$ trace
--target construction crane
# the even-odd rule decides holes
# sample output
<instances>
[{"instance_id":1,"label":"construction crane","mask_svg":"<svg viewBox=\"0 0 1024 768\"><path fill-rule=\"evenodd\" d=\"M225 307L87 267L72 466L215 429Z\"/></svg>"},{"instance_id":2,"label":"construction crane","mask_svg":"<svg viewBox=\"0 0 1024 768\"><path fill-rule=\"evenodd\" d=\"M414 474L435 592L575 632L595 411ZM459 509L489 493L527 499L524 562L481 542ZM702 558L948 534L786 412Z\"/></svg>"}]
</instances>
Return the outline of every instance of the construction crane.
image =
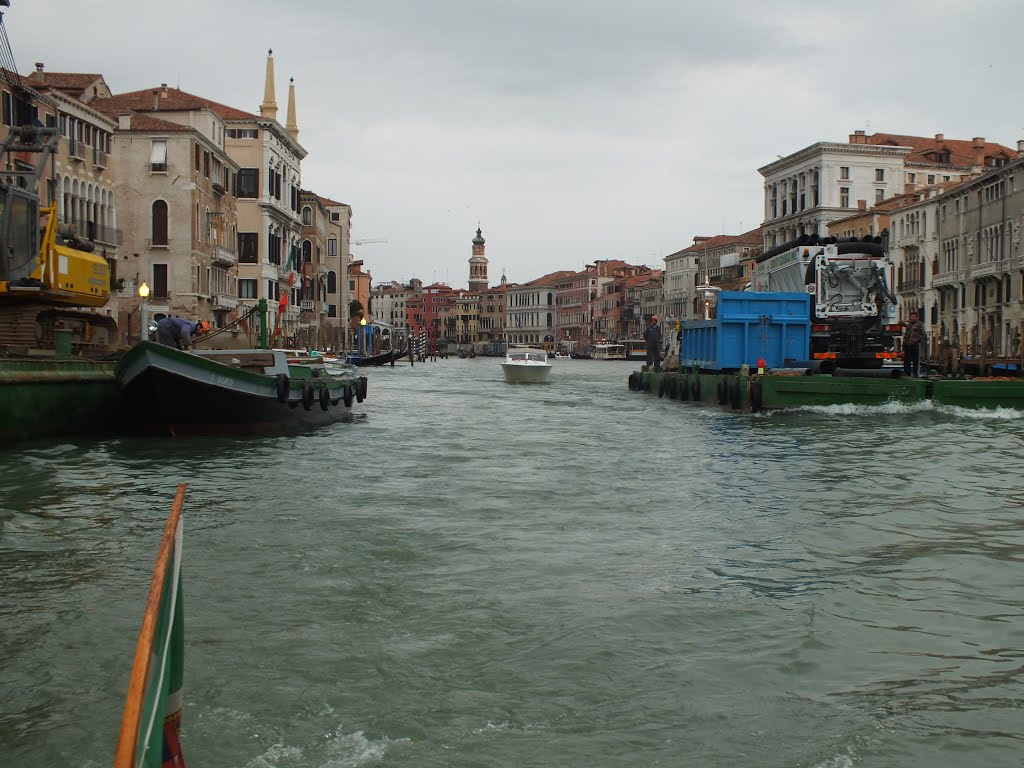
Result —
<instances>
[{"instance_id":1,"label":"construction crane","mask_svg":"<svg viewBox=\"0 0 1024 768\"><path fill-rule=\"evenodd\" d=\"M365 244L388 243L388 239L372 238L373 239L368 239L352 240L350 244L353 246L360 246Z\"/></svg>"}]
</instances>

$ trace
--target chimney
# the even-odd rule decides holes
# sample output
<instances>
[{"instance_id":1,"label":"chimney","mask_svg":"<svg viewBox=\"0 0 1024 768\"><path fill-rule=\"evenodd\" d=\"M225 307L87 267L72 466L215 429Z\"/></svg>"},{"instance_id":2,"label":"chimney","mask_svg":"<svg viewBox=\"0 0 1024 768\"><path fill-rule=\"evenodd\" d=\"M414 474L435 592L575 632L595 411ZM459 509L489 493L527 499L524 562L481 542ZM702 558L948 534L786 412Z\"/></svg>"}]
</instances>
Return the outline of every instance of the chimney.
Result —
<instances>
[{"instance_id":1,"label":"chimney","mask_svg":"<svg viewBox=\"0 0 1024 768\"><path fill-rule=\"evenodd\" d=\"M974 165L981 167L984 166L985 152L986 143L984 137L973 137L974 159Z\"/></svg>"},{"instance_id":2,"label":"chimney","mask_svg":"<svg viewBox=\"0 0 1024 768\"><path fill-rule=\"evenodd\" d=\"M162 83L161 86L162 93L161 94L164 98L168 97L168 87L166 83Z\"/></svg>"},{"instance_id":3,"label":"chimney","mask_svg":"<svg viewBox=\"0 0 1024 768\"><path fill-rule=\"evenodd\" d=\"M159 111L159 91L154 89L152 92L153 100L153 111Z\"/></svg>"},{"instance_id":4,"label":"chimney","mask_svg":"<svg viewBox=\"0 0 1024 768\"><path fill-rule=\"evenodd\" d=\"M867 210L867 201L864 199L858 199L857 204L858 210L863 212Z\"/></svg>"},{"instance_id":5,"label":"chimney","mask_svg":"<svg viewBox=\"0 0 1024 768\"><path fill-rule=\"evenodd\" d=\"M858 144L862 145L867 144L866 135L864 130L857 130L849 136L849 144Z\"/></svg>"},{"instance_id":6,"label":"chimney","mask_svg":"<svg viewBox=\"0 0 1024 768\"><path fill-rule=\"evenodd\" d=\"M131 130L131 113L123 113L118 115L118 130L126 131Z\"/></svg>"},{"instance_id":7,"label":"chimney","mask_svg":"<svg viewBox=\"0 0 1024 768\"><path fill-rule=\"evenodd\" d=\"M35 64L35 68L36 72L43 72L44 70L44 63L42 62L36 62Z\"/></svg>"},{"instance_id":8,"label":"chimney","mask_svg":"<svg viewBox=\"0 0 1024 768\"><path fill-rule=\"evenodd\" d=\"M1017 157L1019 158L1024 157L1024 140L1017 140Z\"/></svg>"},{"instance_id":9,"label":"chimney","mask_svg":"<svg viewBox=\"0 0 1024 768\"><path fill-rule=\"evenodd\" d=\"M944 139L944 134L942 133L939 133L935 134L935 140L940 142L945 140Z\"/></svg>"}]
</instances>

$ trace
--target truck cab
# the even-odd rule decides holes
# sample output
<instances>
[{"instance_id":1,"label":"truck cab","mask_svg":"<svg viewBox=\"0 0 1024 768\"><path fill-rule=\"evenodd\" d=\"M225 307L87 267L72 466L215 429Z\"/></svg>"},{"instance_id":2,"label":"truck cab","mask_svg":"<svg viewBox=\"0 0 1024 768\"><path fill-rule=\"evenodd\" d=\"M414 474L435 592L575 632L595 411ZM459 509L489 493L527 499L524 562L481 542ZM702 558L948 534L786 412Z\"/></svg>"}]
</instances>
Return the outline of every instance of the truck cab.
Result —
<instances>
[{"instance_id":1,"label":"truck cab","mask_svg":"<svg viewBox=\"0 0 1024 768\"><path fill-rule=\"evenodd\" d=\"M893 266L880 243L872 239L838 241L832 238L822 240L816 237L802 243L797 241L765 253L755 267L752 285L753 291L805 292L810 295L810 359L834 359L838 367L877 368L896 355L893 350L901 328L896 320L896 299L892 292Z\"/></svg>"}]
</instances>

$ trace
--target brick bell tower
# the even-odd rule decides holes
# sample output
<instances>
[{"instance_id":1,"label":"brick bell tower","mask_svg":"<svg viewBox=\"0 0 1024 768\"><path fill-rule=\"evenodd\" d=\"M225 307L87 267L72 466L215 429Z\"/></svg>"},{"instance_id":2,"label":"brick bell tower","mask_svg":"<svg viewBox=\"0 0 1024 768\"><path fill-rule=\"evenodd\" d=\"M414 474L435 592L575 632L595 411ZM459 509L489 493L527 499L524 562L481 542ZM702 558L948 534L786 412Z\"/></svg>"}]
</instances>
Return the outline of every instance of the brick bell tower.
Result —
<instances>
[{"instance_id":1,"label":"brick bell tower","mask_svg":"<svg viewBox=\"0 0 1024 768\"><path fill-rule=\"evenodd\" d=\"M487 271L488 261L484 254L485 250L485 240L482 236L481 228L477 227L476 234L472 241L472 255L469 261L469 275L468 288L470 292L485 292L488 287L488 276Z\"/></svg>"}]
</instances>

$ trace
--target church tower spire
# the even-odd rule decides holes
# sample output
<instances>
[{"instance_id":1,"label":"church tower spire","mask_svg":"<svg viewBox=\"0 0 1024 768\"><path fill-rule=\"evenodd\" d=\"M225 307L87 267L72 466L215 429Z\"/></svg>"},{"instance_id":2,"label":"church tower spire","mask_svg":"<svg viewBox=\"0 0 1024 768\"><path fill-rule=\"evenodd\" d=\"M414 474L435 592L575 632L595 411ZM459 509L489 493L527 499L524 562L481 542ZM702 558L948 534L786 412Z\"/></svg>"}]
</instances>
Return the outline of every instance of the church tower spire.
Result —
<instances>
[{"instance_id":1,"label":"church tower spire","mask_svg":"<svg viewBox=\"0 0 1024 768\"><path fill-rule=\"evenodd\" d=\"M289 83L289 88L287 114L287 121L286 130L297 143L299 131L296 119L295 91L294 78L290 78Z\"/></svg>"},{"instance_id":2,"label":"church tower spire","mask_svg":"<svg viewBox=\"0 0 1024 768\"><path fill-rule=\"evenodd\" d=\"M263 102L260 107L260 116L267 119L276 120L278 110L275 97L274 72L274 63L272 55L272 48L268 52L266 67L265 93Z\"/></svg>"},{"instance_id":3,"label":"church tower spire","mask_svg":"<svg viewBox=\"0 0 1024 768\"><path fill-rule=\"evenodd\" d=\"M476 234L472 241L472 255L469 261L470 269L468 287L471 292L486 291L488 287L488 277L487 273L488 261L484 254L485 248L485 240L482 236L481 228L477 227Z\"/></svg>"}]
</instances>

